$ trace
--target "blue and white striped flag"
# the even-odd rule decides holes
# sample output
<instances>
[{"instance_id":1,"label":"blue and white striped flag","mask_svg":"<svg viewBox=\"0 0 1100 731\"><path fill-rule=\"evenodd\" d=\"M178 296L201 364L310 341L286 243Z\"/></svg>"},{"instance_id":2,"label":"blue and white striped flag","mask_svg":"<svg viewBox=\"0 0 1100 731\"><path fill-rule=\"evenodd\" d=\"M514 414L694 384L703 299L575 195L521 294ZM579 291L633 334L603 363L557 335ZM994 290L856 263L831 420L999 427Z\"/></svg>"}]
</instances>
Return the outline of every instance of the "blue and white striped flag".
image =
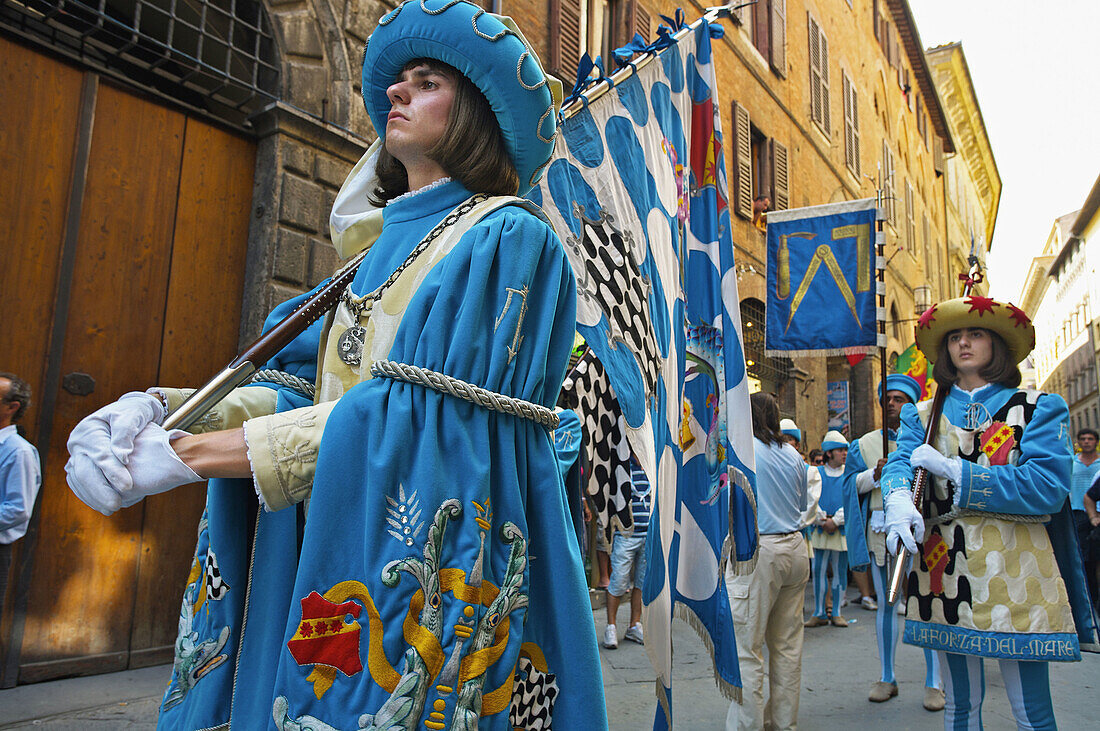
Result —
<instances>
[{"instance_id":1,"label":"blue and white striped flag","mask_svg":"<svg viewBox=\"0 0 1100 731\"><path fill-rule=\"evenodd\" d=\"M625 419L630 446L656 491L647 544L648 569L642 596L646 607L646 649L657 673L660 704L656 726L671 725L673 662L670 625L674 615L687 620L713 650L716 682L730 698L741 691L736 648L723 570L728 558L735 570L750 567L756 553L756 527L752 485L755 478L750 416L715 75L710 42L723 28L702 20L677 43L663 27L658 57L564 122L555 157L532 198L542 205L565 243L578 284L578 329L606 369Z\"/></svg>"}]
</instances>

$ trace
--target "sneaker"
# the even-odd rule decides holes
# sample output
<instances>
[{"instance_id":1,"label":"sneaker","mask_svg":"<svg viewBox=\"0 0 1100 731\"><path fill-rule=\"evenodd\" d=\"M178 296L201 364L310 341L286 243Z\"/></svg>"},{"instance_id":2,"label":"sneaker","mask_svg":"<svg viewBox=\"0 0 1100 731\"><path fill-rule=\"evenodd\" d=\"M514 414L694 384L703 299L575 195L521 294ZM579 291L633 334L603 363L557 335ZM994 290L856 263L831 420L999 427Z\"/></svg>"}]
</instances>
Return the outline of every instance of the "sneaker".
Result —
<instances>
[{"instance_id":1,"label":"sneaker","mask_svg":"<svg viewBox=\"0 0 1100 731\"><path fill-rule=\"evenodd\" d=\"M847 620L841 615L834 615L829 621L832 625L838 627L847 628L848 624Z\"/></svg>"},{"instance_id":2,"label":"sneaker","mask_svg":"<svg viewBox=\"0 0 1100 731\"><path fill-rule=\"evenodd\" d=\"M612 624L606 626L604 633L602 644L603 647L609 649L617 649L618 645L616 626Z\"/></svg>"},{"instance_id":3,"label":"sneaker","mask_svg":"<svg viewBox=\"0 0 1100 731\"><path fill-rule=\"evenodd\" d=\"M829 621L827 618L815 616L811 616L810 619L804 622L804 627L809 628L824 626L828 625Z\"/></svg>"},{"instance_id":4,"label":"sneaker","mask_svg":"<svg viewBox=\"0 0 1100 731\"><path fill-rule=\"evenodd\" d=\"M878 604L875 599L869 596L863 596L860 601L860 606L864 609L870 611L876 611L878 608Z\"/></svg>"},{"instance_id":5,"label":"sneaker","mask_svg":"<svg viewBox=\"0 0 1100 731\"><path fill-rule=\"evenodd\" d=\"M896 682L890 683L882 681L876 681L873 685L868 698L870 702L880 703L888 700L898 695L898 687Z\"/></svg>"},{"instance_id":6,"label":"sneaker","mask_svg":"<svg viewBox=\"0 0 1100 731\"><path fill-rule=\"evenodd\" d=\"M624 638L633 642L644 645L643 628L640 623L637 623L628 628L628 629L624 634Z\"/></svg>"},{"instance_id":7,"label":"sneaker","mask_svg":"<svg viewBox=\"0 0 1100 731\"><path fill-rule=\"evenodd\" d=\"M944 691L933 687L925 687L924 692L923 707L930 712L942 711L945 706L945 695Z\"/></svg>"}]
</instances>

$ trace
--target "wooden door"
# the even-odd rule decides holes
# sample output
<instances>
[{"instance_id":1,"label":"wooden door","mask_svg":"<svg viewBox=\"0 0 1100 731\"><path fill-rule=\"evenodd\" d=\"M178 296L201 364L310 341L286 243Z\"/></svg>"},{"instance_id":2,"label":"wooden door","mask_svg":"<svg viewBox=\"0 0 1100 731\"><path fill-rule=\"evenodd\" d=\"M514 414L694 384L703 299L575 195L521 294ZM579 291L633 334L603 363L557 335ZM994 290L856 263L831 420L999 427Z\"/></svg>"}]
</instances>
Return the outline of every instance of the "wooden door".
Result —
<instances>
[{"instance_id":1,"label":"wooden door","mask_svg":"<svg viewBox=\"0 0 1100 731\"><path fill-rule=\"evenodd\" d=\"M62 180L64 193L36 198L41 221L63 221L31 234L42 244L20 247L9 229L0 232L4 252L13 251L20 280L10 290L6 274L0 303L7 312L14 302L34 314L11 335L13 350L32 354L18 365L27 373L37 370L37 437L44 442L44 480L35 520L18 564L15 596L8 599L8 670L17 662L19 683L69 675L110 671L170 660L183 583L187 574L204 497L201 486L190 486L153 498L107 518L86 507L70 493L64 478L66 436L81 418L124 393L157 384L198 384L236 353L254 161L254 144L25 48L0 40L0 58L17 58L35 73L4 73L0 94L21 99L7 108L33 115L57 105L56 96L72 101L35 146L4 132L21 124L5 115L0 124L0 151L7 169L19 170L14 188L36 190L43 155L52 155L51 175ZM58 93L57 78L76 91Z\"/></svg>"}]
</instances>

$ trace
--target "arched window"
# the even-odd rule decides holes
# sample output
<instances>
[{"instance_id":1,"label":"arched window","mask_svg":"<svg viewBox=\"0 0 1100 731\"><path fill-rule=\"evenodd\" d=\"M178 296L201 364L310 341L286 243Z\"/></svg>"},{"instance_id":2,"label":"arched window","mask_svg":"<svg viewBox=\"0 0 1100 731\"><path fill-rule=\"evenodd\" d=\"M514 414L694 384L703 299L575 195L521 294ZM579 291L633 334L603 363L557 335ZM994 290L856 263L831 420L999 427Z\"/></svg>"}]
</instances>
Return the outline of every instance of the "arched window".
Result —
<instances>
[{"instance_id":1,"label":"arched window","mask_svg":"<svg viewBox=\"0 0 1100 731\"><path fill-rule=\"evenodd\" d=\"M99 72L201 114L244 130L250 127L246 117L277 98L279 72L271 26L262 4L255 0L6 0L0 7L0 24L27 40L50 49Z\"/></svg>"},{"instance_id":2,"label":"arched window","mask_svg":"<svg viewBox=\"0 0 1100 731\"><path fill-rule=\"evenodd\" d=\"M789 358L765 356L765 312L764 303L754 298L745 298L740 305L744 339L746 368L750 377L755 380L761 390L773 393L777 396L781 412L785 415L793 415L795 404L794 384L790 378L791 362Z\"/></svg>"}]
</instances>

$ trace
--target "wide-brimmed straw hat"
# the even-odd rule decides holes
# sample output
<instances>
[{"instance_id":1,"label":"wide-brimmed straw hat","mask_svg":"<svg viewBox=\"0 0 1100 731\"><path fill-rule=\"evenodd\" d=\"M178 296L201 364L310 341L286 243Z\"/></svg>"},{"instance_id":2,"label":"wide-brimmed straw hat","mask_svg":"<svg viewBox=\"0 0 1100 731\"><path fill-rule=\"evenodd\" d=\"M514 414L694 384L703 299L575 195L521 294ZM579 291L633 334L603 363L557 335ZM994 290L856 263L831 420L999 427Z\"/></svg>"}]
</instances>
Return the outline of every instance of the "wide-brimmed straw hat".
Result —
<instances>
[{"instance_id":1,"label":"wide-brimmed straw hat","mask_svg":"<svg viewBox=\"0 0 1100 731\"><path fill-rule=\"evenodd\" d=\"M1031 320L1023 310L1010 303L1002 303L987 297L973 295L966 297L953 299L933 305L921 315L915 328L916 343L930 363L937 358L941 341L951 331L963 328L981 328L995 332L1003 338L1017 364L1025 359L1035 346L1035 331Z\"/></svg>"},{"instance_id":2,"label":"wide-brimmed straw hat","mask_svg":"<svg viewBox=\"0 0 1100 731\"><path fill-rule=\"evenodd\" d=\"M366 109L379 136L385 133L387 117L392 106L386 92L409 61L420 58L436 59L453 67L471 81L486 97L499 123L508 152L517 170L521 196L537 183L552 154L557 121L556 106L561 100L561 84L545 73L537 56L511 18L494 15L470 3L452 0L407 0L380 19L365 48L362 75L362 92Z\"/></svg>"}]
</instances>

